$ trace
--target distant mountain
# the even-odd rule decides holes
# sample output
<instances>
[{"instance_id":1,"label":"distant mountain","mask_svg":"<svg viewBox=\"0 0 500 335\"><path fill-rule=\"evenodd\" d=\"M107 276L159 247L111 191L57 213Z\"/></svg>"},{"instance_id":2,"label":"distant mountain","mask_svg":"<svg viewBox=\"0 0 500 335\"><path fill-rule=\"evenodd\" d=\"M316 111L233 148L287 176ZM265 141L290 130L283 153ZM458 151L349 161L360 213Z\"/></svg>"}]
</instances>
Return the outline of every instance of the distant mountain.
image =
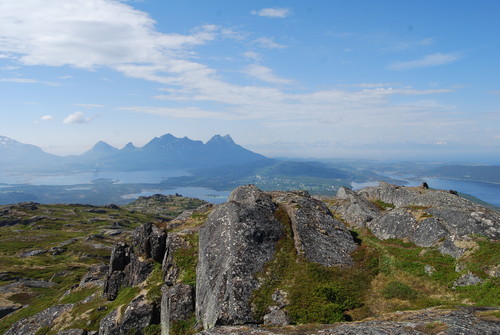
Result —
<instances>
[{"instance_id":1,"label":"distant mountain","mask_svg":"<svg viewBox=\"0 0 500 335\"><path fill-rule=\"evenodd\" d=\"M17 171L22 167L24 171L70 171L107 170L120 171L182 169L189 170L203 168L211 168L220 166L237 165L264 160L271 160L262 155L258 154L246 149L235 143L229 135L223 136L215 135L206 143L199 141L192 140L186 137L178 138L169 133L160 137L156 137L142 147L135 147L131 142L120 150L100 140L88 151L80 155L61 157L45 153L39 148L33 145L22 144L6 137L0 137L0 162L4 171Z\"/></svg>"},{"instance_id":2,"label":"distant mountain","mask_svg":"<svg viewBox=\"0 0 500 335\"><path fill-rule=\"evenodd\" d=\"M449 165L436 168L428 171L433 177L437 177L455 179L464 180L485 182L496 183L500 183L500 166L477 166L455 165Z\"/></svg>"},{"instance_id":3,"label":"distant mountain","mask_svg":"<svg viewBox=\"0 0 500 335\"><path fill-rule=\"evenodd\" d=\"M46 153L43 150L36 146L28 144L24 144L10 138L4 136L0 136L0 171L10 171L14 172L50 169L57 165L61 161L61 157Z\"/></svg>"}]
</instances>

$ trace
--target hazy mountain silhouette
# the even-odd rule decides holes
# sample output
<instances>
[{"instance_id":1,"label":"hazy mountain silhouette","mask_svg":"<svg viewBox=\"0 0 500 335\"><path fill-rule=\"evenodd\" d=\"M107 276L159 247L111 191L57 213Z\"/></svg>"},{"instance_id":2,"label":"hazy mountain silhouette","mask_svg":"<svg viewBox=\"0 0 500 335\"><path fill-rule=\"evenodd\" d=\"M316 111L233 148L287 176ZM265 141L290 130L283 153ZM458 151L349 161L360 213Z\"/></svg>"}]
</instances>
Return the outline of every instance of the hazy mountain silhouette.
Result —
<instances>
[{"instance_id":1,"label":"hazy mountain silhouette","mask_svg":"<svg viewBox=\"0 0 500 335\"><path fill-rule=\"evenodd\" d=\"M192 140L186 137L178 138L169 133L160 137L156 137L142 147L136 147L131 142L121 149L116 148L101 140L83 154L63 157L49 154L34 145L24 144L6 137L0 137L0 161L3 171L16 171L20 168L24 171L61 171L90 170L94 169L120 171L143 170L184 169L192 169L244 164L264 160L274 161L264 156L250 151L235 143L229 135L223 136L215 135L207 142Z\"/></svg>"}]
</instances>

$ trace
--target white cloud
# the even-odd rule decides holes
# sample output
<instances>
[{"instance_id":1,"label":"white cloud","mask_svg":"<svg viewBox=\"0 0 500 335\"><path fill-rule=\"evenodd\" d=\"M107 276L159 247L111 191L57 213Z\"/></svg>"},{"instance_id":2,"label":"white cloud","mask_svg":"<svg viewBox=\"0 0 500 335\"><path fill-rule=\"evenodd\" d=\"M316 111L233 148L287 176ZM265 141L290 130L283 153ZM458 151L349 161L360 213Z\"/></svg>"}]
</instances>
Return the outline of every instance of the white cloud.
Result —
<instances>
[{"instance_id":1,"label":"white cloud","mask_svg":"<svg viewBox=\"0 0 500 335\"><path fill-rule=\"evenodd\" d=\"M244 73L266 82L274 84L283 84L288 85L294 83L294 81L288 79L280 78L274 74L270 68L255 64L253 64L248 66L244 69Z\"/></svg>"},{"instance_id":2,"label":"white cloud","mask_svg":"<svg viewBox=\"0 0 500 335\"><path fill-rule=\"evenodd\" d=\"M453 108L436 102L417 100L427 95L442 94L448 90L421 90L410 88L392 88L384 86L368 85L350 89L334 89L304 93L292 93L272 87L238 85L224 80L224 75L204 64L193 61L197 56L191 48L225 37L229 34L217 26L209 25L196 28L188 34L165 34L156 30L154 20L145 13L134 9L126 3L115 0L79 0L65 1L63 6L59 0L0 0L0 54L7 54L21 65L71 66L89 69L104 67L121 72L126 76L164 84L167 88L165 94L154 97L169 102L174 101L179 108L168 107L126 106L119 110L188 119L255 120L262 123L266 119L278 124L285 121L295 125L293 129L300 129L305 120L310 124L316 125L317 133L338 136L371 136L370 140L377 136L398 136L407 129L399 126L407 124L425 124L426 120L433 119L432 127L438 127L456 119L450 112ZM416 61L396 64L396 68L405 69L416 67L441 65L459 59L457 55L435 54ZM288 84L289 80L278 77L268 68L256 65L244 69L247 73L267 82ZM266 36L250 42L255 47L282 49L287 47ZM64 124L87 123L93 121L82 112L75 112L64 119ZM404 98L405 104L391 101L392 97ZM422 127L415 127L415 136L420 137ZM373 133L358 131L368 127L375 129ZM246 53L246 57L257 59L257 54Z\"/></svg>"},{"instance_id":3,"label":"white cloud","mask_svg":"<svg viewBox=\"0 0 500 335\"><path fill-rule=\"evenodd\" d=\"M23 84L39 84L51 86L58 86L58 84L54 82L46 81L41 81L36 79L22 78L0 78L0 82L20 83Z\"/></svg>"},{"instance_id":4,"label":"white cloud","mask_svg":"<svg viewBox=\"0 0 500 335\"><path fill-rule=\"evenodd\" d=\"M410 61L396 62L389 65L389 69L394 70L407 70L417 68L433 67L436 66L449 64L458 60L462 57L456 54L450 54L436 53L434 54L428 55L420 59Z\"/></svg>"},{"instance_id":5,"label":"white cloud","mask_svg":"<svg viewBox=\"0 0 500 335\"><path fill-rule=\"evenodd\" d=\"M263 37L262 37L254 40L253 43L261 47L271 49L283 49L287 47L286 45L280 44L276 42L275 42L273 38Z\"/></svg>"},{"instance_id":6,"label":"white cloud","mask_svg":"<svg viewBox=\"0 0 500 335\"><path fill-rule=\"evenodd\" d=\"M86 118L83 112L78 111L67 116L63 121L64 124L82 124L89 123L93 120L89 118Z\"/></svg>"},{"instance_id":7,"label":"white cloud","mask_svg":"<svg viewBox=\"0 0 500 335\"><path fill-rule=\"evenodd\" d=\"M100 66L108 66L113 67L118 64L137 63L159 63L170 51L179 50L206 43L214 39L218 32L218 27L211 25L203 26L195 29L188 35L160 33L154 29L155 21L145 13L134 9L125 3L115 0L74 0L66 2L62 6L60 0L5 0L0 2L0 53L7 53L25 65L45 65L56 66L69 65L84 68L92 68Z\"/></svg>"},{"instance_id":8,"label":"white cloud","mask_svg":"<svg viewBox=\"0 0 500 335\"><path fill-rule=\"evenodd\" d=\"M263 17L278 18L285 18L291 15L291 10L287 8L281 8L275 7L277 8L265 8L258 11L252 11L251 14L256 15Z\"/></svg>"},{"instance_id":9,"label":"white cloud","mask_svg":"<svg viewBox=\"0 0 500 335\"><path fill-rule=\"evenodd\" d=\"M49 121L53 120L53 116L49 115L45 115L41 117L41 120L44 121Z\"/></svg>"}]
</instances>

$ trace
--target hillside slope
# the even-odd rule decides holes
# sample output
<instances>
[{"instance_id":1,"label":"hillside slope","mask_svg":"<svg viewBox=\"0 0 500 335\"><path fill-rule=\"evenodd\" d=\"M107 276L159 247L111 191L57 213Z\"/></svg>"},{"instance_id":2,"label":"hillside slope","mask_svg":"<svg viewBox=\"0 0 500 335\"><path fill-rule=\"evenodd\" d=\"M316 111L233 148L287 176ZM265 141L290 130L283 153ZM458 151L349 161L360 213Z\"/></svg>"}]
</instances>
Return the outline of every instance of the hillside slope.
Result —
<instances>
[{"instance_id":1,"label":"hillside slope","mask_svg":"<svg viewBox=\"0 0 500 335\"><path fill-rule=\"evenodd\" d=\"M10 266L2 274L0 287L2 306L27 304L31 306L12 311L0 320L5 334L195 334L337 334L379 333L384 334L454 334L458 331L470 334L495 334L500 328L500 266L498 236L500 213L476 205L448 192L418 188L406 188L384 184L355 192L342 188L337 196L316 198L303 191L286 192L280 191L264 192L251 185L238 187L223 205L197 207L192 199L151 197L145 198L127 208L68 205L53 207L29 203L1 208L1 262ZM191 208L174 219L171 200L178 213L184 205ZM76 239L75 247L60 245L69 238ZM93 244L106 245L99 255ZM427 228L441 233L425 235ZM360 321L325 326L340 321ZM23 242L25 250L16 250ZM393 313L402 310L416 310L403 313ZM18 235L19 229L30 234ZM426 228L417 234L419 225Z\"/></svg>"}]
</instances>

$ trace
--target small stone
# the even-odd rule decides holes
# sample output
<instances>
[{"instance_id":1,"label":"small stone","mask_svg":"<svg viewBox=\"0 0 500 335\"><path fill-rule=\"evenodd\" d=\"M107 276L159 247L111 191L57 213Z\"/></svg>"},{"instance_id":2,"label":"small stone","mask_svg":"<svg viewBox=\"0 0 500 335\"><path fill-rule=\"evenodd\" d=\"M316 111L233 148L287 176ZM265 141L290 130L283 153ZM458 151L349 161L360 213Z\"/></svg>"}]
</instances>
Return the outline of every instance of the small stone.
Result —
<instances>
[{"instance_id":1,"label":"small stone","mask_svg":"<svg viewBox=\"0 0 500 335\"><path fill-rule=\"evenodd\" d=\"M471 273L467 273L462 276L454 282L453 287L460 287L467 286L476 285L482 282L482 279L478 277Z\"/></svg>"},{"instance_id":2,"label":"small stone","mask_svg":"<svg viewBox=\"0 0 500 335\"><path fill-rule=\"evenodd\" d=\"M263 321L265 325L274 326L285 326L289 324L290 324L290 319L283 310L274 310L267 314L263 317Z\"/></svg>"}]
</instances>

